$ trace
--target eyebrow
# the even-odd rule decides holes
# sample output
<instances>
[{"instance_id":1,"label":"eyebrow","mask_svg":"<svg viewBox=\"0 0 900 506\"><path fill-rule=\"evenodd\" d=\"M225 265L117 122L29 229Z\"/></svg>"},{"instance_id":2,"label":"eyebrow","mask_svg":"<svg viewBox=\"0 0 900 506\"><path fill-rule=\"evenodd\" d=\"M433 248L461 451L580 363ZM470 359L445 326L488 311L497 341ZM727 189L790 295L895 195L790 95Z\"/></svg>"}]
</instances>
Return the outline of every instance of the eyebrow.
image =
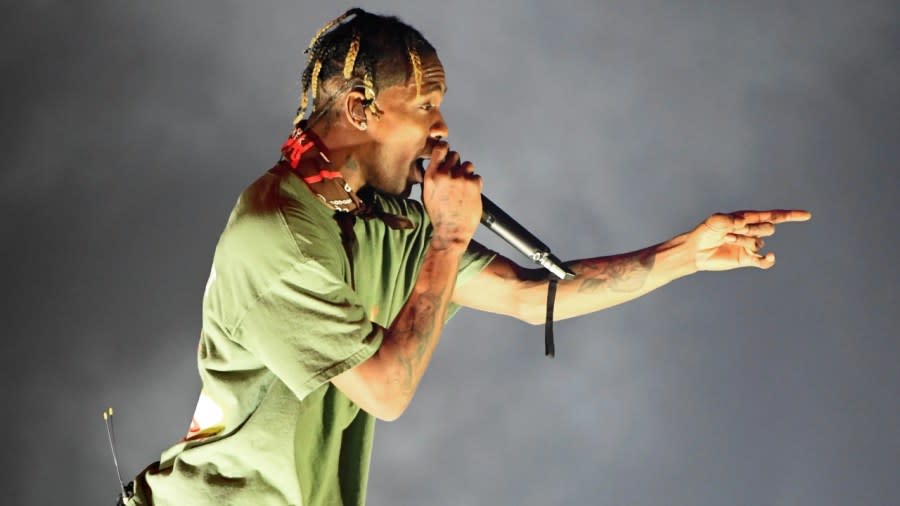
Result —
<instances>
[{"instance_id":1,"label":"eyebrow","mask_svg":"<svg viewBox=\"0 0 900 506\"><path fill-rule=\"evenodd\" d=\"M440 91L444 94L447 94L448 88L446 85L439 82L434 82L434 83L424 86L421 91L422 95L434 92L435 91Z\"/></svg>"}]
</instances>

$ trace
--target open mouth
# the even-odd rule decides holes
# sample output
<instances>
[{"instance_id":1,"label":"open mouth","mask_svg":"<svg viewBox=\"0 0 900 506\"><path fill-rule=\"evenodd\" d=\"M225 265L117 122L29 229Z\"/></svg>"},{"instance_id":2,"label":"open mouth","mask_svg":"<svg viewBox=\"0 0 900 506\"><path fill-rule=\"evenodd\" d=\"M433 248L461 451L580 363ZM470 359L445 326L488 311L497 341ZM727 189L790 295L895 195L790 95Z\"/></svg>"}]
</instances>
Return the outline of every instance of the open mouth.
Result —
<instances>
[{"instance_id":1,"label":"open mouth","mask_svg":"<svg viewBox=\"0 0 900 506\"><path fill-rule=\"evenodd\" d=\"M412 184L420 184L424 182L424 174L430 158L429 156L420 156L422 157L417 157L411 165L409 175L409 182Z\"/></svg>"},{"instance_id":2,"label":"open mouth","mask_svg":"<svg viewBox=\"0 0 900 506\"><path fill-rule=\"evenodd\" d=\"M415 161L415 165L417 169L421 172L424 172L428 163L430 159L430 156L420 156L422 157L418 157Z\"/></svg>"}]
</instances>

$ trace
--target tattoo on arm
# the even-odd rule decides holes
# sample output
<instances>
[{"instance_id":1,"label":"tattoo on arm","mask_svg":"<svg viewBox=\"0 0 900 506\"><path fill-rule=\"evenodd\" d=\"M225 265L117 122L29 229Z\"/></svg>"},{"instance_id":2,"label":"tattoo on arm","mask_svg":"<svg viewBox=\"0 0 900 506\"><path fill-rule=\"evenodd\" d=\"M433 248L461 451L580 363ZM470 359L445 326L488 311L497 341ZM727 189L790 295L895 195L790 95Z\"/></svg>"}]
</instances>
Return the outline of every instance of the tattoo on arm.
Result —
<instances>
[{"instance_id":1,"label":"tattoo on arm","mask_svg":"<svg viewBox=\"0 0 900 506\"><path fill-rule=\"evenodd\" d=\"M581 280L578 291L585 293L593 293L603 289L607 289L618 292L629 292L640 289L644 283L655 262L655 252L649 248L640 252L583 261L573 267Z\"/></svg>"},{"instance_id":2,"label":"tattoo on arm","mask_svg":"<svg viewBox=\"0 0 900 506\"><path fill-rule=\"evenodd\" d=\"M405 354L400 354L399 359L403 372L402 377L394 379L399 382L404 393L411 394L415 391L416 383L416 371L428 351L431 341L436 338L438 321L441 304L441 295L434 293L425 293L418 296L415 303L410 308L410 314L404 316L404 324L398 331L397 337L407 343L411 341L415 346Z\"/></svg>"}]
</instances>

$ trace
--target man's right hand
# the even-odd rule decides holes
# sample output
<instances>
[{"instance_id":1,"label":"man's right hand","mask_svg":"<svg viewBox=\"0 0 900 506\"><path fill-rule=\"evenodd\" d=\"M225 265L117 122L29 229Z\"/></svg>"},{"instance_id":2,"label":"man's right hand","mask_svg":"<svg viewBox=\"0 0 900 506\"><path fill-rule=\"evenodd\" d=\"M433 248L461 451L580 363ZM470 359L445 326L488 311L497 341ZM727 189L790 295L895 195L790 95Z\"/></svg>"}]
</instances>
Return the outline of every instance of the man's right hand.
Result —
<instances>
[{"instance_id":1,"label":"man's right hand","mask_svg":"<svg viewBox=\"0 0 900 506\"><path fill-rule=\"evenodd\" d=\"M423 183L423 202L433 225L434 233L431 246L440 250L452 248L466 249L482 217L481 195L483 184L482 178L474 173L475 167L470 161L460 163L460 158L457 152L449 150L449 145L445 142L438 142L433 149Z\"/></svg>"}]
</instances>

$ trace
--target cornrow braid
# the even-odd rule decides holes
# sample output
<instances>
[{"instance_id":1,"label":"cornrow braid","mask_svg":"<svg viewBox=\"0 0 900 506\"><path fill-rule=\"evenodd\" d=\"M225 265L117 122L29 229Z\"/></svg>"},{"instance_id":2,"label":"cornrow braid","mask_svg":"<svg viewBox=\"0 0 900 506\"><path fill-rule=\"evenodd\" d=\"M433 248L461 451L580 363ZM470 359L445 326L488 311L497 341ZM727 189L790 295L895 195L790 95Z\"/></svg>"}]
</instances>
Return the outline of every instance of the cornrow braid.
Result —
<instances>
[{"instance_id":1,"label":"cornrow braid","mask_svg":"<svg viewBox=\"0 0 900 506\"><path fill-rule=\"evenodd\" d=\"M376 64L375 55L370 52L367 52L360 56L360 66L363 72L362 81L364 94L368 106L373 113L380 114L374 102L376 93L375 78L375 70Z\"/></svg>"},{"instance_id":2,"label":"cornrow braid","mask_svg":"<svg viewBox=\"0 0 900 506\"><path fill-rule=\"evenodd\" d=\"M328 108L329 102L339 93L357 85L362 88L369 108L377 114L378 110L374 100L379 90L414 79L418 96L421 91L423 76L421 59L425 56L436 53L433 47L419 31L395 17L373 14L359 8L352 8L318 29L306 50L307 62L301 77L301 89L300 105L293 122L296 129L309 111L311 117L323 114ZM312 107L307 111L310 101L307 95L311 95Z\"/></svg>"},{"instance_id":3,"label":"cornrow braid","mask_svg":"<svg viewBox=\"0 0 900 506\"><path fill-rule=\"evenodd\" d=\"M322 61L317 59L315 62L312 72L311 81L311 93L313 101L315 101L317 95L319 75L322 67Z\"/></svg>"},{"instance_id":4,"label":"cornrow braid","mask_svg":"<svg viewBox=\"0 0 900 506\"><path fill-rule=\"evenodd\" d=\"M360 43L359 33L356 33L353 38L348 49L347 54L345 58L343 72L343 76L345 80L349 80L351 78L357 55L359 51Z\"/></svg>"},{"instance_id":5,"label":"cornrow braid","mask_svg":"<svg viewBox=\"0 0 900 506\"><path fill-rule=\"evenodd\" d=\"M421 61L417 52L415 49L409 49L409 55L412 67L415 80L416 88L416 98L421 94L421 89L423 74L421 68Z\"/></svg>"},{"instance_id":6,"label":"cornrow braid","mask_svg":"<svg viewBox=\"0 0 900 506\"><path fill-rule=\"evenodd\" d=\"M417 48L417 40L411 36L413 34L407 34L405 42L412 72L416 86L416 96L418 97L421 93L421 89L423 78L422 66L420 57Z\"/></svg>"}]
</instances>

